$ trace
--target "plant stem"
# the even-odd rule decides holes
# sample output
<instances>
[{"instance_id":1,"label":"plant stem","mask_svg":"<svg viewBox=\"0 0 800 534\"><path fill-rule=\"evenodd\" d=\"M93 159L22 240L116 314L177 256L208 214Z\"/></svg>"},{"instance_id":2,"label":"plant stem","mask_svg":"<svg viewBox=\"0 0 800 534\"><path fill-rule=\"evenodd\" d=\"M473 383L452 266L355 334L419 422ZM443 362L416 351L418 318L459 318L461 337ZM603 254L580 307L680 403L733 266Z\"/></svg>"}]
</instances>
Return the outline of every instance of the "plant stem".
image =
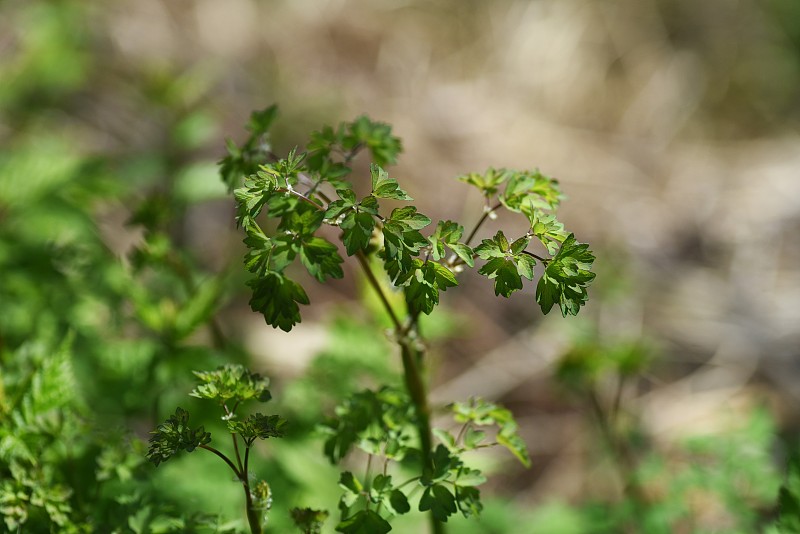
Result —
<instances>
[{"instance_id":1,"label":"plant stem","mask_svg":"<svg viewBox=\"0 0 800 534\"><path fill-rule=\"evenodd\" d=\"M419 348L413 346L414 341L405 335L399 342L401 350L405 384L415 408L417 419L417 429L420 439L420 445L423 475L433 473L432 436L430 418L430 412L424 380L419 365L422 354ZM445 532L444 524L437 520L431 513L430 518L431 532L435 534L441 534Z\"/></svg>"},{"instance_id":2,"label":"plant stem","mask_svg":"<svg viewBox=\"0 0 800 534\"><path fill-rule=\"evenodd\" d=\"M591 409L600 429L601 434L605 441L621 478L625 495L634 503L634 512L637 517L637 523L641 525L643 520L642 515L649 506L649 501L639 480L637 472L637 462L633 452L618 431L614 414L608 414L601 404L595 389L591 388L587 395ZM635 532L634 526L629 532Z\"/></svg>"},{"instance_id":3,"label":"plant stem","mask_svg":"<svg viewBox=\"0 0 800 534\"><path fill-rule=\"evenodd\" d=\"M242 474L227 456L215 448L204 444L202 444L198 447L207 450L213 453L222 459L233 471L237 477L241 479Z\"/></svg>"},{"instance_id":4,"label":"plant stem","mask_svg":"<svg viewBox=\"0 0 800 534\"><path fill-rule=\"evenodd\" d=\"M471 231L464 243L465 245L469 245L472 240L473 240L479 229L490 215L492 213L501 207L503 205L499 203L487 210L484 210L483 214Z\"/></svg>"},{"instance_id":5,"label":"plant stem","mask_svg":"<svg viewBox=\"0 0 800 534\"><path fill-rule=\"evenodd\" d=\"M244 488L246 500L246 512L248 521L252 534L262 534L261 519L261 514L259 510L254 507L253 499L249 484L249 474L248 470L249 456L251 445L249 442L246 446L244 458L244 470L242 474L242 483Z\"/></svg>"},{"instance_id":6,"label":"plant stem","mask_svg":"<svg viewBox=\"0 0 800 534\"><path fill-rule=\"evenodd\" d=\"M399 335L402 330L402 326L398 318L382 289L381 285L370 268L368 260L363 252L359 251L356 256L370 284L378 295L394 326L398 334Z\"/></svg>"},{"instance_id":7,"label":"plant stem","mask_svg":"<svg viewBox=\"0 0 800 534\"><path fill-rule=\"evenodd\" d=\"M416 412L416 425L420 440L420 446L423 474L431 474L433 470L432 451L432 434L430 420L430 412L424 378L419 365L423 362L423 352L415 341L419 334L415 315L409 318L408 328L404 329L384 293L379 282L372 271L365 255L360 251L356 256L369 282L377 293L395 327L401 352L405 385ZM430 514L431 532L435 534L444 534L445 530L444 524Z\"/></svg>"}]
</instances>

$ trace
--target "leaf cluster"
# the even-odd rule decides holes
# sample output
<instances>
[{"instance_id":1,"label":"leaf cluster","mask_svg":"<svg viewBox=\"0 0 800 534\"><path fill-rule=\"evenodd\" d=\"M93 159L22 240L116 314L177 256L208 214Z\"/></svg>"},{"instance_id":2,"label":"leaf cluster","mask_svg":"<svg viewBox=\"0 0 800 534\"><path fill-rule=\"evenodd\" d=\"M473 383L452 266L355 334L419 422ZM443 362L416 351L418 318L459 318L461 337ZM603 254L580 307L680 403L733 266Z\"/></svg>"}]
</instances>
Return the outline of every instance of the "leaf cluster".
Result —
<instances>
[{"instance_id":1,"label":"leaf cluster","mask_svg":"<svg viewBox=\"0 0 800 534\"><path fill-rule=\"evenodd\" d=\"M344 276L338 247L321 234L326 226L337 228L347 256L375 254L382 259L385 272L391 283L403 292L409 315L430 314L439 302L441 292L457 285L456 270L475 266L475 257L486 261L477 272L494 282L495 294L506 297L523 288L522 278L533 281L537 262L545 265L535 296L545 314L557 303L564 315L576 314L587 298L586 288L594 277L591 268L594 258L587 246L576 242L554 215L563 197L557 181L537 171L488 170L483 174L471 173L459 179L479 189L486 202L485 217L501 207L527 217L530 231L518 239L508 240L501 230L473 249L468 245L484 218L463 242L464 227L455 221L439 221L429 236L421 232L433 222L412 205L383 210L382 203L414 200L382 166L395 162L402 145L387 125L362 118L312 133L304 152L293 149L286 157L262 164L245 177L243 186L235 190L238 223L245 232L245 266L254 276L248 283L252 290L251 308L263 314L267 323L286 332L301 320L300 306L310 303L305 289L286 271L298 258L308 274L320 282ZM370 167L370 194L360 197L347 177L353 171L348 165L362 149L368 149L372 159ZM277 235L267 236L258 220L262 215L275 220ZM545 258L527 250L536 239L553 258ZM275 116L270 112L265 120L256 122L268 128ZM221 169L225 180L229 166ZM249 150L246 142L241 151Z\"/></svg>"},{"instance_id":2,"label":"leaf cluster","mask_svg":"<svg viewBox=\"0 0 800 534\"><path fill-rule=\"evenodd\" d=\"M460 444L455 436L443 430L436 430L437 435L450 450L460 452L484 447L485 433L477 427L496 427L496 433L495 440L497 445L501 445L511 452L525 467L531 467L531 462L524 442L518 433L518 426L510 410L480 398L473 398L465 403L457 402L452 404L451 408L455 421L464 425L460 435L464 440Z\"/></svg>"},{"instance_id":3,"label":"leaf cluster","mask_svg":"<svg viewBox=\"0 0 800 534\"><path fill-rule=\"evenodd\" d=\"M339 463L355 446L365 452L400 461L413 449L412 444L413 426L416 418L413 407L406 393L387 386L377 391L365 390L352 395L336 408L334 417L329 418L320 426L320 430L326 437L324 444L324 453L332 463Z\"/></svg>"},{"instance_id":4,"label":"leaf cluster","mask_svg":"<svg viewBox=\"0 0 800 534\"><path fill-rule=\"evenodd\" d=\"M174 415L170 416L165 422L161 424L152 432L153 436L149 440L150 445L146 457L157 466L161 463L171 458L179 452L183 450L190 452L211 441L211 434L205 431L203 426L193 428L188 425L189 413L178 406Z\"/></svg>"},{"instance_id":5,"label":"leaf cluster","mask_svg":"<svg viewBox=\"0 0 800 534\"><path fill-rule=\"evenodd\" d=\"M249 450L256 439L267 439L273 437L283 437L287 421L279 415L252 414L242 420L237 419L236 411L243 402L248 401L268 402L271 398L271 393L267 388L269 380L239 364L226 364L213 371L193 371L200 382L188 395L198 398L215 401L223 410L228 429L236 441L239 436ZM211 442L211 434L205 431L203 426L192 428L189 424L189 413L178 406L175 413L153 431L147 456L156 466L182 451L192 452L199 447L210 448L206 445Z\"/></svg>"}]
</instances>

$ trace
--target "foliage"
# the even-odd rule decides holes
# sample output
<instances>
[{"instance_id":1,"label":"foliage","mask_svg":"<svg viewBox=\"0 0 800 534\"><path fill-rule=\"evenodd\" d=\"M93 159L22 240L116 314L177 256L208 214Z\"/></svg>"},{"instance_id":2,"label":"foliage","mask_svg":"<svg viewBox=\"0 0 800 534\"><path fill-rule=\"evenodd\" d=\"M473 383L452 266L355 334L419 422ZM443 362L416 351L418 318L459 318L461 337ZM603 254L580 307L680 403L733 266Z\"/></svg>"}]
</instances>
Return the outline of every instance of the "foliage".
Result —
<instances>
[{"instance_id":1,"label":"foliage","mask_svg":"<svg viewBox=\"0 0 800 534\"><path fill-rule=\"evenodd\" d=\"M236 221L244 233L245 267L253 275L247 284L252 288L251 309L262 314L268 325L289 332L301 319L300 306L309 304L310 299L290 268L297 258L310 276L320 282L344 276L339 249L324 234L330 228L337 231L346 256L355 256L392 322L395 336L402 357L405 391L392 387L356 392L336 408L336 415L321 426L325 438L324 452L331 462L340 463L355 447L384 463L383 472L373 478L369 473L362 479L345 470L339 481L345 493L338 504L342 516L336 528L340 532L389 532L388 518L411 511L406 486L422 489L416 509L430 513L433 532L443 532L442 524L459 511L465 516L477 515L482 507L477 486L486 481L478 470L465 466L461 453L495 444L505 446L527 467L531 463L510 411L480 400L454 405L455 420L465 426L457 437L431 428L418 323L420 315L430 315L440 302L440 293L459 285L456 273L475 266L476 257L486 261L477 272L493 281L495 293L506 297L523 287L522 278L533 282L537 263L545 265L535 296L545 314L558 302L563 315L576 315L587 299L586 287L594 278L591 268L594 258L587 245L578 243L554 217L562 196L557 182L537 171L488 170L484 175L470 174L460 179L478 188L487 202L484 214L463 242L464 226L454 221L439 221L428 236L422 233L433 221L411 204L387 210L386 201L409 202L414 200L383 167L397 158L401 145L389 126L364 117L314 132L304 152L294 147L284 158L264 151L261 163L253 149L257 138L265 138L277 111L272 107L252 115L250 136L241 147L230 146L221 166L222 176L237 201ZM510 242L501 230L472 249L470 243L484 223L501 207L528 219L528 233ZM347 178L352 172L350 164L363 148L370 153L370 193L362 197ZM419 474L397 485L387 470L390 462L416 467ZM384 291L387 284L403 295L407 317L403 322ZM494 443L482 443L485 434L475 427L498 426ZM527 250L534 237L541 243L548 258ZM233 170L248 170L240 187L234 187ZM382 274L372 271L375 258L382 263ZM263 231L270 226L277 230L274 236ZM433 446L434 434L445 443Z\"/></svg>"},{"instance_id":2,"label":"foliage","mask_svg":"<svg viewBox=\"0 0 800 534\"><path fill-rule=\"evenodd\" d=\"M218 401L233 442L233 459L209 444L212 436L201 427L191 428L188 423L190 413L179 407L174 414L152 432L147 458L157 466L182 451L192 452L198 448L208 450L222 459L232 470L242 484L245 494L247 516L251 531L260 533L272 500L270 487L263 479L254 485L250 479L249 463L250 451L256 439L264 440L273 437L282 437L287 421L278 415L267 416L260 413L251 414L245 420L237 420L237 410L243 401L252 400L267 402L272 398L266 387L269 381L239 365L226 364L213 371L196 371L195 375L202 381L190 394L201 399ZM240 454L239 441L244 445L244 454ZM231 408L227 407L230 401L234 402Z\"/></svg>"}]
</instances>

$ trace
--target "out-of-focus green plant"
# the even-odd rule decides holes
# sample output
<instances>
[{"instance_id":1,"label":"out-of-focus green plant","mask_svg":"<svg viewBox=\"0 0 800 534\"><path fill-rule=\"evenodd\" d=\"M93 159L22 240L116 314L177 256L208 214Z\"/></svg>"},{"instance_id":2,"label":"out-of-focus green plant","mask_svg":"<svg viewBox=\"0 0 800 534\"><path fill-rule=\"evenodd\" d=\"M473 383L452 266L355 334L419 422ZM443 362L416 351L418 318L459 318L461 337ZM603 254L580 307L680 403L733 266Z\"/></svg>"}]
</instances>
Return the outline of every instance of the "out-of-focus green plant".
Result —
<instances>
[{"instance_id":1,"label":"out-of-focus green plant","mask_svg":"<svg viewBox=\"0 0 800 534\"><path fill-rule=\"evenodd\" d=\"M653 347L643 340L606 342L591 337L580 341L560 359L556 372L556 379L587 408L604 446L594 450L605 452L612 461L623 489L622 499L618 502L589 503L573 512L592 527L587 531L601 533L632 532L664 533L681 532L704 532L702 525L704 509L712 502L728 525L726 532L755 532L766 524L779 482L771 457L771 450L775 436L774 422L765 410L755 410L736 427L724 433L683 439L665 448L654 444L635 415L635 406L629 406L624 395L626 386L635 384L653 361Z\"/></svg>"},{"instance_id":2,"label":"out-of-focus green plant","mask_svg":"<svg viewBox=\"0 0 800 534\"><path fill-rule=\"evenodd\" d=\"M227 455L211 445L211 434L202 427L189 427L189 413L178 406L175 413L153 431L147 458L157 466L182 451L191 452L199 448L209 451L223 460L241 483L245 494L246 514L251 531L255 534L262 532L264 523L272 503L272 494L268 483L263 480L256 482L250 479L250 454L255 440L282 437L287 420L277 415L251 414L246 418L238 419L237 411L245 401L267 402L271 399L267 379L256 373L252 373L240 365L225 365L212 372L194 372L201 382L189 395L216 402L222 410L233 445L233 456Z\"/></svg>"},{"instance_id":3,"label":"out-of-focus green plant","mask_svg":"<svg viewBox=\"0 0 800 534\"><path fill-rule=\"evenodd\" d=\"M477 188L485 199L484 213L464 238L465 227L454 221L439 221L427 236L420 232L433 222L413 205L386 208L414 200L382 167L395 162L402 146L388 125L364 117L314 132L304 152L293 148L284 158L272 153L267 136L277 114L275 106L253 113L248 128L250 135L240 147L229 141L228 154L221 162L222 178L237 199L237 222L244 232L252 309L262 314L269 325L287 332L301 321L300 306L310 304L306 290L290 275L289 268L297 259L318 282L344 277L339 249L325 234L336 231L347 256L354 256L391 322L393 339L401 353L404 389L387 386L354 394L336 409L336 415L324 424L326 457L336 464L357 447L368 454L367 470L361 478L346 470L338 481L345 493L339 504L341 518L336 531L355 534L391 531L388 518L410 512L409 494L421 490L416 508L430 515L433 532L444 532L443 524L454 514L477 515L482 507L477 487L486 480L479 471L465 465L462 453L494 445L506 446L525 466L530 462L510 411L479 399L453 405L454 418L463 425L457 436L431 427L426 381L426 352L419 326L420 316L431 314L440 302L440 293L458 285L457 274L483 260L478 272L492 281L496 295L509 296L523 287L523 278L533 282L536 265L543 268L536 290L536 299L545 314L557 304L563 315L576 315L587 299L587 287L595 277L591 269L594 257L586 244L579 243L554 216L562 197L557 181L535 171L490 170L463 176L459 180ZM511 240L500 230L476 246L471 245L481 227L501 209L520 215L528 221L528 232ZM361 198L348 178L352 171L350 165L362 150L370 153L370 193ZM417 465L417 476L401 482L389 470L390 462ZM492 441L481 427L497 428ZM374 458L382 463L377 474L372 473ZM538 242L542 253L529 250ZM402 303L393 298L392 293L402 294ZM267 232L266 219L276 230ZM434 435L442 442L434 447Z\"/></svg>"}]
</instances>

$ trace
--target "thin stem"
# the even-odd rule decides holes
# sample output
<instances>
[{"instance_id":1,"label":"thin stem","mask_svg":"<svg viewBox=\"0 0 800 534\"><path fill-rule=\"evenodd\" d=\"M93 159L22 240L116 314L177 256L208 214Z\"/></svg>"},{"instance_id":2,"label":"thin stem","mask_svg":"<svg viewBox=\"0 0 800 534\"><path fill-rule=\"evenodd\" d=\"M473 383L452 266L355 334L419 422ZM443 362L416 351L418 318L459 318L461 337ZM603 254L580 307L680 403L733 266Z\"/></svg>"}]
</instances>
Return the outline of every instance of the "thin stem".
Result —
<instances>
[{"instance_id":1,"label":"thin stem","mask_svg":"<svg viewBox=\"0 0 800 534\"><path fill-rule=\"evenodd\" d=\"M222 459L233 471L237 477L241 480L242 478L242 474L236 467L233 463L226 455L215 448L204 444L198 446L203 449L207 450L213 453Z\"/></svg>"},{"instance_id":2,"label":"thin stem","mask_svg":"<svg viewBox=\"0 0 800 534\"><path fill-rule=\"evenodd\" d=\"M314 207L320 211L324 211L327 209L325 207L315 202L301 193L292 189L284 188L276 188L275 191L277 192L290 194Z\"/></svg>"},{"instance_id":3,"label":"thin stem","mask_svg":"<svg viewBox=\"0 0 800 534\"><path fill-rule=\"evenodd\" d=\"M468 245L473 240L479 229L490 215L492 213L498 209L503 205L499 203L485 211L474 227L463 244Z\"/></svg>"},{"instance_id":4,"label":"thin stem","mask_svg":"<svg viewBox=\"0 0 800 534\"><path fill-rule=\"evenodd\" d=\"M240 471L244 471L240 453L238 445L238 441L234 432L231 432L231 436L233 443L236 459L238 466ZM223 403L222 406L226 414L226 420L229 420L233 415L236 409L236 404L232 410L228 410L227 404Z\"/></svg>"},{"instance_id":5,"label":"thin stem","mask_svg":"<svg viewBox=\"0 0 800 534\"><path fill-rule=\"evenodd\" d=\"M551 260L540 256L534 253L530 252L524 249L521 253L532 257L538 260L544 264L548 264Z\"/></svg>"},{"instance_id":6,"label":"thin stem","mask_svg":"<svg viewBox=\"0 0 800 534\"><path fill-rule=\"evenodd\" d=\"M364 481L364 492L366 504L366 509L369 510L370 508L370 500L369 496L370 490L370 479L371 465L373 457L373 454L368 454L367 466L366 467Z\"/></svg>"},{"instance_id":7,"label":"thin stem","mask_svg":"<svg viewBox=\"0 0 800 534\"><path fill-rule=\"evenodd\" d=\"M402 331L402 326L399 320L383 290L380 283L375 276L366 257L362 251L358 251L356 256L370 284L378 295L395 328L398 333Z\"/></svg>"},{"instance_id":8,"label":"thin stem","mask_svg":"<svg viewBox=\"0 0 800 534\"><path fill-rule=\"evenodd\" d=\"M456 438L455 443L457 444L460 442L466 431L469 427L469 421L462 426Z\"/></svg>"}]
</instances>

